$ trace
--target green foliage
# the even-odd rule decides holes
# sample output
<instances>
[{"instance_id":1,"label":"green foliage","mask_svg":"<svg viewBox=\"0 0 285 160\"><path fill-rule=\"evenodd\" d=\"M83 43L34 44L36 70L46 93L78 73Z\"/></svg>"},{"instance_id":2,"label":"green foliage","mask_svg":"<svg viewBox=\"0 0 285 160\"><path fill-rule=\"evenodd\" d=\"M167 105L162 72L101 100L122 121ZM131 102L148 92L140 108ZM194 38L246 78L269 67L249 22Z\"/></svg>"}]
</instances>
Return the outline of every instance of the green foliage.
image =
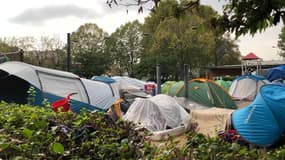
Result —
<instances>
[{"instance_id":1,"label":"green foliage","mask_svg":"<svg viewBox=\"0 0 285 160\"><path fill-rule=\"evenodd\" d=\"M209 7L205 6L201 6L196 10L186 10L183 15L178 16L173 16L177 7L182 7L186 1L179 3L174 0L167 0L160 3L160 5L156 8L155 12L150 14L145 20L144 28L143 29L145 33L149 33L144 38L145 56L143 56L141 67L147 69L155 65L155 63L159 63L162 68L162 76L166 79L178 80L181 79L184 64L190 64L191 68L191 71L195 71L199 72L199 69L203 66L214 64L214 50L216 45L215 38L215 31L210 28L209 24L210 18L218 14ZM150 66L148 60L154 60L154 64ZM148 73L144 73L144 75L152 75L152 69Z\"/></svg>"},{"instance_id":2,"label":"green foliage","mask_svg":"<svg viewBox=\"0 0 285 160\"><path fill-rule=\"evenodd\" d=\"M143 50L142 41L143 36L142 29L142 25L137 21L132 21L134 22L129 22L124 25L120 26L108 39L109 42L108 45L113 60L113 64L112 67L114 70L118 70L118 73L112 73L114 74L121 75L124 73L128 73L128 75L133 76L134 76L136 67L140 61L142 54Z\"/></svg>"},{"instance_id":3,"label":"green foliage","mask_svg":"<svg viewBox=\"0 0 285 160\"><path fill-rule=\"evenodd\" d=\"M216 41L217 44L216 48L217 64L215 65L229 65L238 64L242 63L240 61L241 54L238 46L236 40L233 39L229 36L231 35L227 33L222 36L217 38Z\"/></svg>"},{"instance_id":4,"label":"green foliage","mask_svg":"<svg viewBox=\"0 0 285 160\"><path fill-rule=\"evenodd\" d=\"M13 159L17 157L24 159L102 159L141 159L145 156L152 157L151 152L152 151L151 146L144 142L141 136L138 132L133 130L134 126L133 124L127 122L119 121L116 123L102 113L91 113L83 112L77 115L71 112L63 113L55 113L42 107L31 107L23 105L0 103L0 158L7 159Z\"/></svg>"},{"instance_id":5,"label":"green foliage","mask_svg":"<svg viewBox=\"0 0 285 160\"><path fill-rule=\"evenodd\" d=\"M213 26L220 27L236 34L237 37L243 34L249 33L253 35L258 32L260 32L273 25L277 25L281 20L281 19L285 20L285 0L274 0L276 1L266 0L261 1L259 0L249 0L245 1L229 0L228 4L224 6L224 15L223 15L216 19L217 21L213 20Z\"/></svg>"},{"instance_id":6,"label":"green foliage","mask_svg":"<svg viewBox=\"0 0 285 160\"><path fill-rule=\"evenodd\" d=\"M0 53L13 52L15 52L19 50L19 48L17 46L8 44L7 45L7 41L6 43L5 40L0 39Z\"/></svg>"},{"instance_id":7,"label":"green foliage","mask_svg":"<svg viewBox=\"0 0 285 160\"><path fill-rule=\"evenodd\" d=\"M35 103L36 92L35 87L31 86L30 86L27 92L28 96L27 97L27 104L32 105Z\"/></svg>"},{"instance_id":8,"label":"green foliage","mask_svg":"<svg viewBox=\"0 0 285 160\"><path fill-rule=\"evenodd\" d=\"M61 143L55 142L56 143L52 143L51 148L52 146L52 151L58 154L63 154L64 152L64 147Z\"/></svg>"},{"instance_id":9,"label":"green foliage","mask_svg":"<svg viewBox=\"0 0 285 160\"><path fill-rule=\"evenodd\" d=\"M278 47L280 50L279 54L281 57L285 57L285 27L283 27L280 34L279 33Z\"/></svg>"},{"instance_id":10,"label":"green foliage","mask_svg":"<svg viewBox=\"0 0 285 160\"><path fill-rule=\"evenodd\" d=\"M106 44L105 40L108 34L101 29L95 24L87 23L88 24L81 25L76 31L71 34L71 39L72 63L72 70L77 74L85 77L90 78L95 75L100 75L104 73L109 69L109 64L113 63L112 62L111 59L110 54L106 49Z\"/></svg>"},{"instance_id":11,"label":"green foliage","mask_svg":"<svg viewBox=\"0 0 285 160\"><path fill-rule=\"evenodd\" d=\"M265 150L266 149L252 149L233 143L232 144L224 141L218 137L211 138L195 132L192 130L187 134L186 145L180 145L175 141L175 137L171 137L164 145L155 146L148 142L144 141L144 137L142 133L134 130L134 125L130 123L121 120L114 122L108 117L102 113L88 113L84 111L77 115L71 112L56 113L41 107L32 107L24 105L9 104L2 102L0 106L0 158L5 159L149 159L164 160L207 159L244 160L261 159L265 160L278 159L285 159L285 149L283 145L278 148Z\"/></svg>"}]
</instances>

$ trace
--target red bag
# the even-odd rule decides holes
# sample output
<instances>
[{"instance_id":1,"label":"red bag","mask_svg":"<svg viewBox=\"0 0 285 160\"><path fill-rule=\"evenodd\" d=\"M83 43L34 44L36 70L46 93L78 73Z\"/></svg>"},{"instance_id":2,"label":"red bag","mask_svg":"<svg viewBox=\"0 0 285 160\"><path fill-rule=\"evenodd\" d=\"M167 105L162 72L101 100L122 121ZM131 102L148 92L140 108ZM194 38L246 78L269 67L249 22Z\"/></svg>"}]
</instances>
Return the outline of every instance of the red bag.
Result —
<instances>
[{"instance_id":1,"label":"red bag","mask_svg":"<svg viewBox=\"0 0 285 160\"><path fill-rule=\"evenodd\" d=\"M59 100L52 103L52 107L53 111L58 112L59 110L62 112L66 112L72 109L71 108L69 101L71 96L75 94L78 94L76 93L70 93L72 94L68 94L65 98ZM60 109L61 107L61 110Z\"/></svg>"}]
</instances>

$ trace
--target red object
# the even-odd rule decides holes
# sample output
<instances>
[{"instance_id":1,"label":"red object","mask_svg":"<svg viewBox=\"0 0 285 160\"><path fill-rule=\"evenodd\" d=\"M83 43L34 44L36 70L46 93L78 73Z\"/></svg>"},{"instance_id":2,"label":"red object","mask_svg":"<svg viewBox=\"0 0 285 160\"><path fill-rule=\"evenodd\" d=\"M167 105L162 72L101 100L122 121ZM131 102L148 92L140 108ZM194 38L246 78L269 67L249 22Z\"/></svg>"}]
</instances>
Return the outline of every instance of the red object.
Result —
<instances>
[{"instance_id":1,"label":"red object","mask_svg":"<svg viewBox=\"0 0 285 160\"><path fill-rule=\"evenodd\" d=\"M145 87L145 91L147 94L151 94L153 97L155 95L155 91L156 87L155 84L150 83L148 84L147 84L143 87Z\"/></svg>"},{"instance_id":2,"label":"red object","mask_svg":"<svg viewBox=\"0 0 285 160\"><path fill-rule=\"evenodd\" d=\"M253 53L251 52L245 56L242 57L242 60L251 60L262 59L260 58Z\"/></svg>"},{"instance_id":3,"label":"red object","mask_svg":"<svg viewBox=\"0 0 285 160\"><path fill-rule=\"evenodd\" d=\"M72 109L71 108L69 101L71 96L77 93L70 93L72 94L68 94L65 98L59 100L52 103L52 109L56 112L60 111L59 110L62 112L66 112ZM61 110L60 109L61 107Z\"/></svg>"}]
</instances>

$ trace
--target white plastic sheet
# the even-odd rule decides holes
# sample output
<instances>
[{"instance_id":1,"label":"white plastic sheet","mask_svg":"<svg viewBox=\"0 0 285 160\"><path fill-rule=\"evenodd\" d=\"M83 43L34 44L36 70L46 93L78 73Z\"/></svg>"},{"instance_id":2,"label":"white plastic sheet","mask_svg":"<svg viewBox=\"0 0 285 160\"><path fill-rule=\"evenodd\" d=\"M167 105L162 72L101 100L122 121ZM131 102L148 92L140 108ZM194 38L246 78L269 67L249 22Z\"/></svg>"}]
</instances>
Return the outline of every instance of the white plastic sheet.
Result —
<instances>
[{"instance_id":1,"label":"white plastic sheet","mask_svg":"<svg viewBox=\"0 0 285 160\"><path fill-rule=\"evenodd\" d=\"M144 127L151 131L161 131L166 129L166 120L164 117L164 116L157 105L148 99L137 98L132 104L123 118L123 119L127 121L131 121L139 125L140 126Z\"/></svg>"},{"instance_id":2,"label":"white plastic sheet","mask_svg":"<svg viewBox=\"0 0 285 160\"><path fill-rule=\"evenodd\" d=\"M172 97L165 95L157 95L155 96L147 99L137 98L130 107L129 109L123 118L125 120L131 121L140 125L141 126L146 128L152 131L165 131L167 128L167 126L171 128L175 128L183 126L188 129L190 121L190 116L183 107L178 104Z\"/></svg>"},{"instance_id":3,"label":"white plastic sheet","mask_svg":"<svg viewBox=\"0 0 285 160\"><path fill-rule=\"evenodd\" d=\"M166 120L167 126L172 127L170 128L175 128L181 125L184 125L187 129L190 120L190 116L189 115L184 108L177 103L175 99L167 95L160 94L150 98L150 100L156 104L158 106Z\"/></svg>"}]
</instances>

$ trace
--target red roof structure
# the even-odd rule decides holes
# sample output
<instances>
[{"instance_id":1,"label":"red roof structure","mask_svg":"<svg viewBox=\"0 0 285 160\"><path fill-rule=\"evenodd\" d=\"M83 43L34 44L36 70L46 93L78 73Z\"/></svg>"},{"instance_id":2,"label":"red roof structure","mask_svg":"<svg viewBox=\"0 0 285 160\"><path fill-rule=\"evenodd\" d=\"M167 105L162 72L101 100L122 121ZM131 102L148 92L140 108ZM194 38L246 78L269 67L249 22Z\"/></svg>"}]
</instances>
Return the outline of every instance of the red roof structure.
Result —
<instances>
[{"instance_id":1,"label":"red roof structure","mask_svg":"<svg viewBox=\"0 0 285 160\"><path fill-rule=\"evenodd\" d=\"M262 59L257 56L252 52L251 52L245 56L242 57L242 60L253 60Z\"/></svg>"}]
</instances>

